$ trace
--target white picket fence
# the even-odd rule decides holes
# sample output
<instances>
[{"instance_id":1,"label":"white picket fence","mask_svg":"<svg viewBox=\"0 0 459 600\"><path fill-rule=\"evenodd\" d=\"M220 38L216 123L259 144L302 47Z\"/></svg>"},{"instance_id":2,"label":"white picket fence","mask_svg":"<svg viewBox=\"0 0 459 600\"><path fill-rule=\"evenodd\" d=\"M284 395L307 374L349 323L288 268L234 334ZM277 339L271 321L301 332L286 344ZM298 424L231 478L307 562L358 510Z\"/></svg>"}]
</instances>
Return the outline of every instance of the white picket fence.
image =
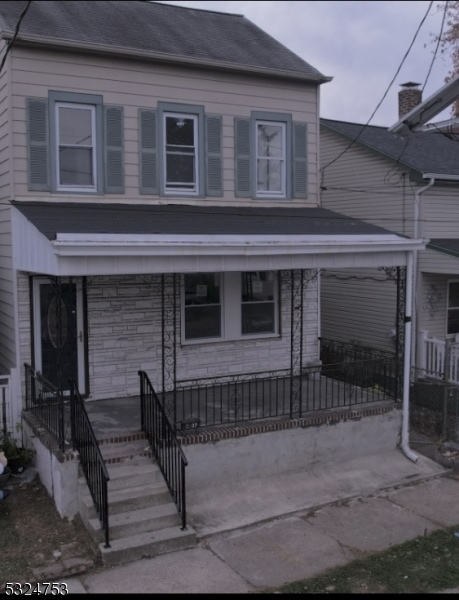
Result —
<instances>
[{"instance_id":1,"label":"white picket fence","mask_svg":"<svg viewBox=\"0 0 459 600\"><path fill-rule=\"evenodd\" d=\"M440 340L433 338L429 338L427 331L420 331L419 340L419 366L425 375L431 378L445 380L445 356L448 350L449 357L447 373L446 372L448 383L459 383L459 343L450 341Z\"/></svg>"}]
</instances>

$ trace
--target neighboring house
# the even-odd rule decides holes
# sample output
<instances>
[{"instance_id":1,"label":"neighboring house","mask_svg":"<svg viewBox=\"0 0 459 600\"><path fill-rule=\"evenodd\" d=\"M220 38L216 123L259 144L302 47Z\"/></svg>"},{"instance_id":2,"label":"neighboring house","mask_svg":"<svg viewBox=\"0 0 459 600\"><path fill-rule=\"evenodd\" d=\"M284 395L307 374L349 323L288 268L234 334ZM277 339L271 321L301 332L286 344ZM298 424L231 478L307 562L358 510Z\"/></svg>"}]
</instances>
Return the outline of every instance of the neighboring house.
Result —
<instances>
[{"instance_id":1,"label":"neighboring house","mask_svg":"<svg viewBox=\"0 0 459 600\"><path fill-rule=\"evenodd\" d=\"M23 410L27 429L44 401L55 397L65 402L73 380L86 402L130 397L137 408L141 389L140 370L164 402L172 424L188 454L187 486L196 488L218 480L306 467L314 462L337 461L330 444L331 432L324 431L324 445L312 440L318 425L331 423L324 411L340 408L333 419L343 427L364 429L363 422L347 423L350 409L355 417L356 402L329 395L320 399L320 376L318 270L333 268L407 267L420 243L376 226L319 207L319 87L330 80L242 16L143 2L32 2L15 37L14 32L26 2L0 2L1 37L8 56L0 76L1 242L6 249L0 267L1 362L11 375L12 404L18 421ZM68 452L64 458L44 441L41 428L32 429L40 476L54 496L62 515L71 513ZM364 396L367 424L373 453L383 444L396 447L400 426L400 410L367 407L371 397ZM331 438L338 444L342 461L356 452L365 434L336 437L336 427ZM56 434L62 424L45 414L45 425ZM318 390L306 401L306 374ZM323 411L311 421L304 420L314 412ZM74 432L65 431L67 443ZM221 444L200 444L211 439Z\"/></svg>"},{"instance_id":2,"label":"neighboring house","mask_svg":"<svg viewBox=\"0 0 459 600\"><path fill-rule=\"evenodd\" d=\"M402 235L422 238L428 242L426 249L417 253L415 264L412 364L419 368L442 373L446 339L455 342L459 329L459 138L450 128L430 126L425 132L406 131L399 133L390 132L387 128L322 119L321 130L322 206L389 229ZM326 338L345 341L351 339L362 345L393 352L395 348L395 331L397 315L392 303L397 289L384 271L372 269L365 272L326 271L321 278L322 302L322 335ZM399 92L399 116L400 120L421 102L421 93L416 84L409 83ZM450 376L455 381L459 381L457 365L455 360Z\"/></svg>"}]
</instances>

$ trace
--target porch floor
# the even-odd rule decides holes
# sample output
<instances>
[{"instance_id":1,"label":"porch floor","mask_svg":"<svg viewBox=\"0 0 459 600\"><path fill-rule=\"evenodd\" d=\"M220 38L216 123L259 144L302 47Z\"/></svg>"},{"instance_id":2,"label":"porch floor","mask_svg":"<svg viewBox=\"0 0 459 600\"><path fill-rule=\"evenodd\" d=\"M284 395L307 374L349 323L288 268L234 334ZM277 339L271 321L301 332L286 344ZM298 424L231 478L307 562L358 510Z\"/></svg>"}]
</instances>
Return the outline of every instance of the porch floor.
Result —
<instances>
[{"instance_id":1,"label":"porch floor","mask_svg":"<svg viewBox=\"0 0 459 600\"><path fill-rule=\"evenodd\" d=\"M165 404L172 417L174 404L178 431L183 423L199 423L200 427L234 426L263 419L289 418L291 381L289 377L273 377L269 379L236 380L210 385L194 385L187 387L178 387L174 396L173 392L166 392ZM365 388L324 376L306 376L302 377L301 387L296 393L297 399L294 405L294 417L310 416L320 411L336 409L357 408L383 402L394 402L394 398L383 393L377 386ZM86 408L97 438L111 436L121 432L140 431L140 396L135 396L103 400L87 401Z\"/></svg>"},{"instance_id":2,"label":"porch floor","mask_svg":"<svg viewBox=\"0 0 459 600\"><path fill-rule=\"evenodd\" d=\"M93 401L86 401L85 406L97 440L119 435L138 432L141 430L140 401L140 396L127 397Z\"/></svg>"}]
</instances>

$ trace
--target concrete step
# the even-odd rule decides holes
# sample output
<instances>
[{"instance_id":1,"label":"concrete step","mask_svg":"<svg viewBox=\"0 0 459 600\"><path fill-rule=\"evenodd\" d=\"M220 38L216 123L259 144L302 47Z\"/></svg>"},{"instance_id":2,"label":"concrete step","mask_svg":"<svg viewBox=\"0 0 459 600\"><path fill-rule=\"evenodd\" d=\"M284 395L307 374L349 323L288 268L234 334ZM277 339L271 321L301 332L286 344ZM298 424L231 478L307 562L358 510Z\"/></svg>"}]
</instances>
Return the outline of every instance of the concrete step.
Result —
<instances>
[{"instance_id":1,"label":"concrete step","mask_svg":"<svg viewBox=\"0 0 459 600\"><path fill-rule=\"evenodd\" d=\"M109 523L110 539L115 540L125 537L129 537L139 534L176 526L178 529L180 525L180 518L174 503L172 501L169 503L120 513L109 516ZM104 539L104 533L97 518L88 519L88 529L93 539L97 542L102 542Z\"/></svg>"},{"instance_id":2,"label":"concrete step","mask_svg":"<svg viewBox=\"0 0 459 600\"><path fill-rule=\"evenodd\" d=\"M151 507L172 502L170 493L164 481L151 483L149 482L142 485L129 487L126 489L108 490L108 505L109 515L113 515L132 510ZM84 511L87 519L96 518L96 513L93 501L90 495L85 493L81 498L80 510Z\"/></svg>"},{"instance_id":3,"label":"concrete step","mask_svg":"<svg viewBox=\"0 0 459 600\"><path fill-rule=\"evenodd\" d=\"M103 563L108 566L112 566L144 558L153 557L162 554L192 548L196 546L196 532L190 527L183 531L178 527L173 527L154 531L146 532L124 538L110 540L110 548L105 548L103 543L98 544Z\"/></svg>"},{"instance_id":4,"label":"concrete step","mask_svg":"<svg viewBox=\"0 0 459 600\"><path fill-rule=\"evenodd\" d=\"M126 442L112 443L102 443L99 447L106 464L113 464L125 462L143 457L151 458L151 450L148 441L143 439Z\"/></svg>"},{"instance_id":5,"label":"concrete step","mask_svg":"<svg viewBox=\"0 0 459 600\"><path fill-rule=\"evenodd\" d=\"M127 462L117 463L108 465L108 471L110 479L108 483L108 489L109 493L116 490L133 487L147 483L154 483L165 482L160 470L156 463L149 457L138 457L138 459L134 458Z\"/></svg>"}]
</instances>

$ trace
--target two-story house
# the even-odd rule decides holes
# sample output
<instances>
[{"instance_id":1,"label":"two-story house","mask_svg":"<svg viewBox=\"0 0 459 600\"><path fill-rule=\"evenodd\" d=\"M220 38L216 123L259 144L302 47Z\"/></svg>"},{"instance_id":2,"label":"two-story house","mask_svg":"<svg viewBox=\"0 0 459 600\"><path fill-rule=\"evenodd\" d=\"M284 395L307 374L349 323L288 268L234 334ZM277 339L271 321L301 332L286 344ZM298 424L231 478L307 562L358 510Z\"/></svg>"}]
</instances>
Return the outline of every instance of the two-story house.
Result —
<instances>
[{"instance_id":1,"label":"two-story house","mask_svg":"<svg viewBox=\"0 0 459 600\"><path fill-rule=\"evenodd\" d=\"M424 130L395 132L386 128L322 119L321 124L321 144L322 182L321 205L390 229L400 234L426 239L427 247L415 255L412 364L418 374L426 373L444 379L445 344L449 341L451 362L448 376L450 381L458 382L458 355L455 344L459 330L459 273L458 269L459 177L459 143L453 126L429 124ZM362 345L390 352L394 351L397 313L392 309L396 288L383 272L374 269L366 272L327 271L322 274L322 336L343 342L355 341ZM403 84L398 97L400 123L422 103L422 93L417 84ZM439 104L439 98L431 102L427 99L423 104L431 109ZM342 309L345 319L338 316L337 307Z\"/></svg>"},{"instance_id":2,"label":"two-story house","mask_svg":"<svg viewBox=\"0 0 459 600\"><path fill-rule=\"evenodd\" d=\"M133 414L141 408L142 425L183 519L184 454L187 450L187 493L219 480L305 467L322 448L312 436L332 418L342 428L358 426L348 422L349 411L366 417L374 451L379 442L396 447L402 420L398 407L370 390L354 401L321 388L318 271L331 268L369 268L410 269L419 241L319 207L319 89L329 79L242 16L148 2L73 1L13 2L0 2L0 24L4 65L0 74L0 213L2 250L0 268L0 361L10 378L12 422L24 419L23 429L36 450L36 464L62 515L73 515L76 468L68 449L75 446L106 531L106 470L88 424L85 406L105 399L105 405L127 398ZM339 436L341 460L358 451L355 434ZM336 431L325 433L328 449ZM255 449L263 434L263 452Z\"/></svg>"}]
</instances>

